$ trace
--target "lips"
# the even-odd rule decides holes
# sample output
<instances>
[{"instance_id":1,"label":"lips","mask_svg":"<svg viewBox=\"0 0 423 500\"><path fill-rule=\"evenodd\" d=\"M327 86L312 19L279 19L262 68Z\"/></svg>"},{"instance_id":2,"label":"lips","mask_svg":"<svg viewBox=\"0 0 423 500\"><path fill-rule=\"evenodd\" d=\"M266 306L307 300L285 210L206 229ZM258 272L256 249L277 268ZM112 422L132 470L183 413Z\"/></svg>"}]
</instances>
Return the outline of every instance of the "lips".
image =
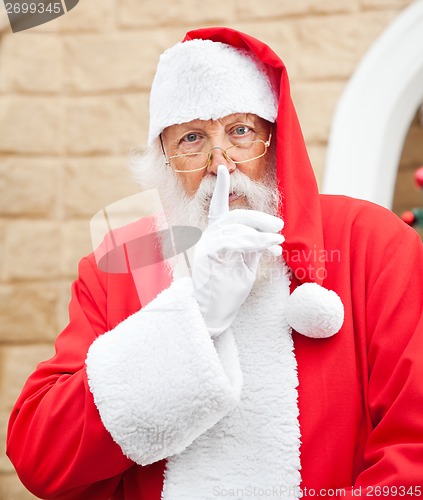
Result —
<instances>
[{"instance_id":1,"label":"lips","mask_svg":"<svg viewBox=\"0 0 423 500\"><path fill-rule=\"evenodd\" d=\"M231 203L235 201L240 198L240 195L238 195L235 193L230 193L229 196L229 203Z\"/></svg>"}]
</instances>

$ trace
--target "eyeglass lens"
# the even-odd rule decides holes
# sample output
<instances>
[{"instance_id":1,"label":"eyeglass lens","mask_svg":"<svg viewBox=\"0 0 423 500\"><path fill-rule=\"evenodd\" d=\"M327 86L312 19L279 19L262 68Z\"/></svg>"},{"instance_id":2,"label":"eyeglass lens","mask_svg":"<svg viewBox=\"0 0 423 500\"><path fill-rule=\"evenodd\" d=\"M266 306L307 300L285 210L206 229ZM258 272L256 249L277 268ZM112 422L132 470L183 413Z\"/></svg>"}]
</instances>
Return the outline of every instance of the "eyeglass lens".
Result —
<instances>
[{"instance_id":1,"label":"eyeglass lens","mask_svg":"<svg viewBox=\"0 0 423 500\"><path fill-rule=\"evenodd\" d=\"M239 145L235 145L228 148L225 151L221 150L232 162L242 162L255 159L264 155L266 151L266 144L260 140L243 143ZM183 170L193 170L208 166L209 161L212 157L214 150L213 150L208 153L204 152L183 154L172 157L174 163L177 159L177 168Z\"/></svg>"}]
</instances>

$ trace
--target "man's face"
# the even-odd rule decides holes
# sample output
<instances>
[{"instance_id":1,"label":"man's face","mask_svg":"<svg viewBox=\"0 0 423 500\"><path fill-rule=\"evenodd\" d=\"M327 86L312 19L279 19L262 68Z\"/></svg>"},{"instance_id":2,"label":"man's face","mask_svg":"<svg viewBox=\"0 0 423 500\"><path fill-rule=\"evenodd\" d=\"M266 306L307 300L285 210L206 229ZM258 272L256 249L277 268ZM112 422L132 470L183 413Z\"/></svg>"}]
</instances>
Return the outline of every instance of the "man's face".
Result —
<instances>
[{"instance_id":1,"label":"man's face","mask_svg":"<svg viewBox=\"0 0 423 500\"><path fill-rule=\"evenodd\" d=\"M173 169L182 171L177 174L185 191L188 196L194 196L198 189L202 180L207 177L216 177L218 165L225 164L231 173L238 171L247 176L252 180L260 183L264 178L268 161L268 154L256 159L244 163L236 164L226 158L222 151L234 145L241 145L249 141L261 140L266 142L271 132L271 124L265 120L253 114L231 114L217 120L197 120L168 127L163 131L162 136L165 152L168 158L172 156L189 153L209 152L213 148L222 148L212 150L212 158L207 168L197 171L186 171L186 157L172 158L170 162ZM232 193L229 200L231 208L245 207L245 197L236 195ZM199 167L203 166L202 161L207 155L191 156L190 161L198 162ZM254 145L254 147L260 149L259 154L263 151L260 145ZM251 149L253 155L255 150Z\"/></svg>"}]
</instances>

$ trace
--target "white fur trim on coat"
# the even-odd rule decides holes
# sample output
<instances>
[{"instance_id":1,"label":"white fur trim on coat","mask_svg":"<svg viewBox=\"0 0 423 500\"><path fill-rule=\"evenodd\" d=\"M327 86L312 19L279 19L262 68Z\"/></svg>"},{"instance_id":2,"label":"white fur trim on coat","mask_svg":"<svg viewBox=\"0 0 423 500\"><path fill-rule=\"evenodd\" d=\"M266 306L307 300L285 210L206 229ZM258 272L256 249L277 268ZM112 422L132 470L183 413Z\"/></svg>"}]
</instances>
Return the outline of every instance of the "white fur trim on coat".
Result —
<instances>
[{"instance_id":1,"label":"white fur trim on coat","mask_svg":"<svg viewBox=\"0 0 423 500\"><path fill-rule=\"evenodd\" d=\"M138 464L145 465L181 452L199 436L210 428L235 407L239 399L242 380L235 344L228 339L231 348L226 353L226 358L221 362L206 327L194 297L192 283L188 277L176 281L145 307L125 320L112 330L97 338L91 346L87 355L86 364L89 386L104 425L127 456Z\"/></svg>"},{"instance_id":2,"label":"white fur trim on coat","mask_svg":"<svg viewBox=\"0 0 423 500\"><path fill-rule=\"evenodd\" d=\"M196 39L177 44L164 52L161 56L150 94L150 113L149 144L151 144L167 126L189 122L195 119L207 120L220 118L233 113L253 113L273 123L277 117L278 99L269 81L263 64L245 51L226 44L209 40Z\"/></svg>"},{"instance_id":3,"label":"white fur trim on coat","mask_svg":"<svg viewBox=\"0 0 423 500\"><path fill-rule=\"evenodd\" d=\"M300 498L300 432L298 418L297 391L298 379L291 331L284 316L284 306L289 296L289 280L286 268L278 263L269 275L258 279L230 328L214 341L219 354L230 352L232 339L227 337L231 330L236 344L243 375L243 383L241 399L237 407L194 441L185 451L168 459L162 496L162 500L200 500L253 498L251 499L280 498L291 500Z\"/></svg>"}]
</instances>

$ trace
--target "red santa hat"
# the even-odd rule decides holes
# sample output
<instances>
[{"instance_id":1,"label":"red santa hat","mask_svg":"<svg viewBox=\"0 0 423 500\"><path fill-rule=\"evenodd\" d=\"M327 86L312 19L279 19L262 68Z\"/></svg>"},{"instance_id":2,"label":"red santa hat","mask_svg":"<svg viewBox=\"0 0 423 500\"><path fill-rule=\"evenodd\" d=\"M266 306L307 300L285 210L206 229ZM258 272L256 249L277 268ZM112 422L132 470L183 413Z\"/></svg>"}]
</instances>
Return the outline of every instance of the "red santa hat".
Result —
<instances>
[{"instance_id":1,"label":"red santa hat","mask_svg":"<svg viewBox=\"0 0 423 500\"><path fill-rule=\"evenodd\" d=\"M322 286L326 274L325 269L321 212L317 186L291 96L287 72L283 62L267 45L248 35L229 28L204 28L188 32L182 42L167 50L161 57L151 90L149 144L153 142L165 127L198 119L216 119L234 113L252 113L275 124L277 175L278 188L282 195L282 203L279 214L285 224L283 232L285 239L283 253L286 262L292 271L291 294L286 307L286 318L291 327L298 332L310 337L323 338L335 334L342 326L344 314L343 305L338 295Z\"/></svg>"}]
</instances>

